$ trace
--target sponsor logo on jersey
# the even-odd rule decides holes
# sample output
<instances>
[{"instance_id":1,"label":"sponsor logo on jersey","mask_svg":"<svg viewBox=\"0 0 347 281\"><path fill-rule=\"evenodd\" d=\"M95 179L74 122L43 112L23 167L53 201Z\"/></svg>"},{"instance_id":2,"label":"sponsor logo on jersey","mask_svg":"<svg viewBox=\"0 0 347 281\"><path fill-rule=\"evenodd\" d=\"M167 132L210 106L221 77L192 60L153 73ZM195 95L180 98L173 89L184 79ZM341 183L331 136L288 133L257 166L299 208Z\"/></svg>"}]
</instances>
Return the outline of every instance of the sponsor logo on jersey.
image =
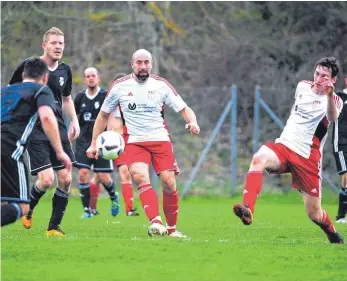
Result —
<instances>
[{"instance_id":1,"label":"sponsor logo on jersey","mask_svg":"<svg viewBox=\"0 0 347 281\"><path fill-rule=\"evenodd\" d=\"M100 106L99 100L98 102L97 100L94 104L95 109L98 109Z\"/></svg>"},{"instance_id":2,"label":"sponsor logo on jersey","mask_svg":"<svg viewBox=\"0 0 347 281\"><path fill-rule=\"evenodd\" d=\"M83 116L85 122L86 121L90 121L92 114L89 112L85 112Z\"/></svg>"},{"instance_id":3,"label":"sponsor logo on jersey","mask_svg":"<svg viewBox=\"0 0 347 281\"><path fill-rule=\"evenodd\" d=\"M136 109L136 105L134 102L133 104L129 103L128 106L129 109L131 110L135 110Z\"/></svg>"},{"instance_id":4,"label":"sponsor logo on jersey","mask_svg":"<svg viewBox=\"0 0 347 281\"><path fill-rule=\"evenodd\" d=\"M59 77L59 82L60 86L64 86L63 85L65 81L64 82L64 77Z\"/></svg>"},{"instance_id":5,"label":"sponsor logo on jersey","mask_svg":"<svg viewBox=\"0 0 347 281\"><path fill-rule=\"evenodd\" d=\"M130 92L129 94L128 92L128 96L132 96L134 95Z\"/></svg>"}]
</instances>

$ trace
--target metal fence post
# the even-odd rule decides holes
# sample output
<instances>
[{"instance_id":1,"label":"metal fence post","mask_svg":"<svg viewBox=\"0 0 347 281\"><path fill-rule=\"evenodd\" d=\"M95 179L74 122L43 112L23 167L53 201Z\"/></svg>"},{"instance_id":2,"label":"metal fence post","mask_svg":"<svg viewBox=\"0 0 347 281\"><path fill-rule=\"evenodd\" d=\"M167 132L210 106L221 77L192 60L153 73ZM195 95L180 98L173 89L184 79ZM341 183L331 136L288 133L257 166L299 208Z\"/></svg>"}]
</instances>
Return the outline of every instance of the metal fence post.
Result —
<instances>
[{"instance_id":1,"label":"metal fence post","mask_svg":"<svg viewBox=\"0 0 347 281\"><path fill-rule=\"evenodd\" d=\"M237 140L236 135L237 137L237 131L236 127L237 123L237 86L233 85L231 89L231 101L232 105L231 112L231 196L233 196L236 194L237 178Z\"/></svg>"},{"instance_id":2,"label":"metal fence post","mask_svg":"<svg viewBox=\"0 0 347 281\"><path fill-rule=\"evenodd\" d=\"M258 85L255 87L254 106L254 116L253 139L253 154L255 154L256 153L258 149L259 133L259 124L260 106L259 102L260 98L260 88Z\"/></svg>"},{"instance_id":3,"label":"metal fence post","mask_svg":"<svg viewBox=\"0 0 347 281\"><path fill-rule=\"evenodd\" d=\"M216 137L228 114L231 109L232 102L233 101L229 100L214 129L209 140L204 149L200 157L191 174L182 192L181 197L183 199L188 191L191 187L194 180L202 164L206 158L209 151Z\"/></svg>"}]
</instances>

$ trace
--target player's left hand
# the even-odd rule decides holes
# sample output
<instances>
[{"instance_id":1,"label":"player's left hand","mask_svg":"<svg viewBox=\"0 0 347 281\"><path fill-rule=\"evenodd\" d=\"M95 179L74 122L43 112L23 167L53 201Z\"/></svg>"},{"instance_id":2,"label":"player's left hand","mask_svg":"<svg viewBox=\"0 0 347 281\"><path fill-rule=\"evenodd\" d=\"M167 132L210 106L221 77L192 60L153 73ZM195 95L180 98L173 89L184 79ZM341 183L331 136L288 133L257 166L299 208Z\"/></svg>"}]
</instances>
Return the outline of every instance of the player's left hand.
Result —
<instances>
[{"instance_id":1,"label":"player's left hand","mask_svg":"<svg viewBox=\"0 0 347 281\"><path fill-rule=\"evenodd\" d=\"M197 135L200 133L200 128L198 124L196 123L189 123L185 125L185 129L191 130L190 131L191 133Z\"/></svg>"},{"instance_id":2,"label":"player's left hand","mask_svg":"<svg viewBox=\"0 0 347 281\"><path fill-rule=\"evenodd\" d=\"M327 80L322 83L322 86L326 95L330 96L334 93L334 89L335 89L334 85L329 77L328 77L325 79Z\"/></svg>"},{"instance_id":3,"label":"player's left hand","mask_svg":"<svg viewBox=\"0 0 347 281\"><path fill-rule=\"evenodd\" d=\"M86 153L88 157L89 158L94 159L98 159L99 155L97 151L97 149L95 144L91 144L91 146L87 149Z\"/></svg>"},{"instance_id":4,"label":"player's left hand","mask_svg":"<svg viewBox=\"0 0 347 281\"><path fill-rule=\"evenodd\" d=\"M69 128L69 132L68 137L70 141L73 140L77 139L79 137L80 133L80 127L78 121L78 120L71 122Z\"/></svg>"}]
</instances>

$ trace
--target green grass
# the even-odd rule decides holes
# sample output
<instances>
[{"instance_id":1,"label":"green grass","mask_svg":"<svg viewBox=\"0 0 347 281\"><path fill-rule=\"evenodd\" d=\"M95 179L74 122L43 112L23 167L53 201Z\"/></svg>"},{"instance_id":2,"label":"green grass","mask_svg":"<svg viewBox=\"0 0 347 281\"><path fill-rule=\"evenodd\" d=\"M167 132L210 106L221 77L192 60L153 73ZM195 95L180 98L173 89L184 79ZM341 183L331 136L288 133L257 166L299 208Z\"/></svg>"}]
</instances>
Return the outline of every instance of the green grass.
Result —
<instances>
[{"instance_id":1,"label":"green grass","mask_svg":"<svg viewBox=\"0 0 347 281\"><path fill-rule=\"evenodd\" d=\"M346 265L347 251L346 245L331 245L321 230L307 219L300 195L293 191L286 195L266 195L258 198L255 221L250 227L244 226L232 213L232 205L240 201L240 197L232 198L189 198L181 202L179 225L179 230L189 235L190 239L182 240L165 237L150 238L147 234L147 221L141 209L141 217L127 217L122 213L114 219L109 213L109 200L105 198L99 201L100 216L87 221L80 219L82 207L78 198L71 198L62 226L68 238L45 238L45 231L51 211L51 202L49 196L45 196L36 209L33 227L29 230L25 230L19 221L14 225L3 228L1 236L2 248L1 280L166 280L340 280L347 280L347 269ZM323 205L333 219L337 210L336 195L323 201ZM347 238L347 225L335 225L340 233Z\"/></svg>"}]
</instances>

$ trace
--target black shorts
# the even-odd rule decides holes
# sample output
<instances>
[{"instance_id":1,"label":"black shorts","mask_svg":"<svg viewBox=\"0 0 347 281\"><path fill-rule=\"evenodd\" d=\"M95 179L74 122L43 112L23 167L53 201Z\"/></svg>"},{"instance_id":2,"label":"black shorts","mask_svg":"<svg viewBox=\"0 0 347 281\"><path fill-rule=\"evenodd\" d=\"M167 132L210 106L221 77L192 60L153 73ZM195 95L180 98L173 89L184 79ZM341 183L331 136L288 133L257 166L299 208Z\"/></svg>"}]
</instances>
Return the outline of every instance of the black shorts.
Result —
<instances>
[{"instance_id":1,"label":"black shorts","mask_svg":"<svg viewBox=\"0 0 347 281\"><path fill-rule=\"evenodd\" d=\"M28 143L27 150L29 154L29 159L31 175L37 175L39 172L52 167L55 170L60 170L65 168L65 166L57 157L55 151L51 145L49 141L39 141L35 140ZM68 141L62 141L62 145L65 152L70 158L72 163L75 164L76 162L74 153L72 149L71 143Z\"/></svg>"},{"instance_id":2,"label":"black shorts","mask_svg":"<svg viewBox=\"0 0 347 281\"><path fill-rule=\"evenodd\" d=\"M343 175L341 174L347 173L347 165L346 167L347 161L347 151L337 151L339 152L334 152L334 155L337 169L338 173L338 174Z\"/></svg>"},{"instance_id":3,"label":"black shorts","mask_svg":"<svg viewBox=\"0 0 347 281\"><path fill-rule=\"evenodd\" d=\"M10 155L1 154L1 201L11 202L26 203L30 203L30 192L28 176L28 171L26 166L23 161L23 156L17 161L13 159Z\"/></svg>"},{"instance_id":4,"label":"black shorts","mask_svg":"<svg viewBox=\"0 0 347 281\"><path fill-rule=\"evenodd\" d=\"M97 173L109 173L113 172L113 161L111 160L106 160L101 157L100 156L97 160L95 159L88 158L86 154L86 149L77 148L76 153L76 158L77 162L75 166L79 169L87 169L92 170Z\"/></svg>"}]
</instances>

